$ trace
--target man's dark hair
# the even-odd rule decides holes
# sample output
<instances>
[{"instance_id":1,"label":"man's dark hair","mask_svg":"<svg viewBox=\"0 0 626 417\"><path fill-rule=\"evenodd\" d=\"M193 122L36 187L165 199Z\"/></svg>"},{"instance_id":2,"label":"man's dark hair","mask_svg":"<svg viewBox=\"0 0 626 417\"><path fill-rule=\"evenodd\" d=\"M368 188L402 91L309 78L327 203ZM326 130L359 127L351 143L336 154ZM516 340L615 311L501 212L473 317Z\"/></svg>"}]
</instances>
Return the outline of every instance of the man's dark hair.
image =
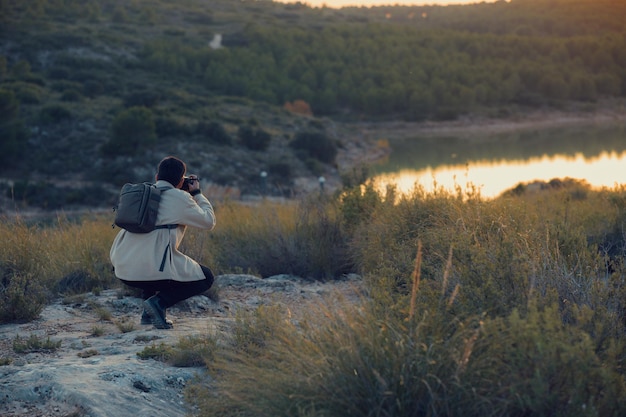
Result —
<instances>
[{"instance_id":1,"label":"man's dark hair","mask_svg":"<svg viewBox=\"0 0 626 417\"><path fill-rule=\"evenodd\" d=\"M168 156L159 163L157 175L157 180L164 180L169 182L176 187L180 182L184 175L186 171L186 164L181 160L177 158L172 156Z\"/></svg>"}]
</instances>

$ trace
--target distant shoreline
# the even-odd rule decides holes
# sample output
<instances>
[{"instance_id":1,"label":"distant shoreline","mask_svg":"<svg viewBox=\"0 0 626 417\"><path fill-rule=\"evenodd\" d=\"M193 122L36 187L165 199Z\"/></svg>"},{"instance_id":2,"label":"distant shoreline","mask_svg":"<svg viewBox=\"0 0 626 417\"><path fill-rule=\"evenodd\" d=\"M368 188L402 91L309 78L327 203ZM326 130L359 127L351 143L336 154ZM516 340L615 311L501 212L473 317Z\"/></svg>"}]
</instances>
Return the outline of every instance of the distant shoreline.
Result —
<instances>
[{"instance_id":1,"label":"distant shoreline","mask_svg":"<svg viewBox=\"0 0 626 417\"><path fill-rule=\"evenodd\" d=\"M597 125L613 126L622 124L626 129L626 99L610 99L591 104L571 103L561 109L542 107L537 109L513 111L506 117L488 117L480 115L471 115L448 121L435 121L409 122L398 120L392 121L341 123L335 122L343 146L337 158L338 172L326 176L328 188L335 189L341 187L340 173L354 170L358 166L371 164L384 160L392 151L388 141L403 139L416 140L451 135L461 139L478 142L483 138L488 139L495 134L510 132ZM300 188L306 190L315 190L317 185L315 178L302 178Z\"/></svg>"},{"instance_id":2,"label":"distant shoreline","mask_svg":"<svg viewBox=\"0 0 626 417\"><path fill-rule=\"evenodd\" d=\"M501 118L476 115L462 116L455 120L443 121L406 122L402 121L367 122L356 123L355 126L362 139L371 140L408 138L422 136L434 136L451 134L474 137L481 133L492 134L522 130L553 128L582 125L603 124L609 125L622 123L626 123L626 100L617 100L613 99L596 103L587 107L583 105L572 105L566 109L542 108L521 111Z\"/></svg>"},{"instance_id":3,"label":"distant shoreline","mask_svg":"<svg viewBox=\"0 0 626 417\"><path fill-rule=\"evenodd\" d=\"M326 192L330 193L342 187L342 175L362 165L373 164L386 158L392 151L386 140L427 138L448 135L452 135L474 141L479 141L482 134L486 135L527 130L592 125L619 125L621 122L626 129L626 99L618 100L612 99L588 105L571 105L566 109L540 108L530 111L522 111L500 118L471 115L448 121L405 122L401 120L373 122L344 122L332 121L336 136L341 145L336 161L336 166L324 172ZM0 207L0 217L14 217L29 218L42 216L47 217L55 213L70 215L78 213L95 215L108 212L111 208L95 207L50 211L36 208L18 209L7 207ZM320 191L319 177L315 176L294 178L294 190L296 196ZM243 202L257 201L258 196L246 195L239 198ZM275 200L282 201L293 199L281 197ZM219 202L219 196L209 195L213 199Z\"/></svg>"}]
</instances>

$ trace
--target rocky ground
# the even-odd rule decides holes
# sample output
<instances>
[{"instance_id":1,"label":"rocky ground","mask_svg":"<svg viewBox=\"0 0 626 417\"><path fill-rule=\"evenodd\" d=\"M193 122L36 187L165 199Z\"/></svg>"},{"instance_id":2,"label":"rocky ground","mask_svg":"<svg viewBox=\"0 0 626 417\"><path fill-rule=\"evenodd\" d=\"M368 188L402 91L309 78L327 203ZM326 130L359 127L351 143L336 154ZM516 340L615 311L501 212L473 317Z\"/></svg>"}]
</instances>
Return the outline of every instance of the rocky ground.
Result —
<instances>
[{"instance_id":1,"label":"rocky ground","mask_svg":"<svg viewBox=\"0 0 626 417\"><path fill-rule=\"evenodd\" d=\"M98 295L90 294L75 298L72 302L60 299L46 307L37 320L22 324L9 324L0 326L0 359L10 363L0 367L0 415L27 417L104 417L119 416L148 417L170 417L185 416L194 413L185 404L183 392L186 385L197 375L207 376L204 368L178 368L152 359L142 360L136 354L155 344L175 345L183 336L214 335L229 331L238 309L254 309L261 305L278 304L288 307L294 318L305 313L308 305L337 293L350 297L357 297L361 283L359 277L347 277L343 280L329 283L310 282L291 276L279 276L263 279L248 275L224 275L215 278L220 301L214 301L205 296L194 297L168 310L168 317L176 323L173 330L159 330L150 325L140 325L141 299L125 295L119 290L107 290ZM26 353L16 353L14 347L16 341L24 341L34 336L41 341L61 345L57 350L47 351L43 349Z\"/></svg>"}]
</instances>

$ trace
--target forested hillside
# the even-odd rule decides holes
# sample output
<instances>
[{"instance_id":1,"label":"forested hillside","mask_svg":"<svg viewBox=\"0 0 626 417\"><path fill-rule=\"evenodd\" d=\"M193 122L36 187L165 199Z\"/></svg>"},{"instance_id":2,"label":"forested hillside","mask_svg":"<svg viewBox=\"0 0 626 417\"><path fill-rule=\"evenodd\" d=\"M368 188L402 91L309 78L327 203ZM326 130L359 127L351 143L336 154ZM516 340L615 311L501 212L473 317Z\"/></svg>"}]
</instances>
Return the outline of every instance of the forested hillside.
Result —
<instances>
[{"instance_id":1,"label":"forested hillside","mask_svg":"<svg viewBox=\"0 0 626 417\"><path fill-rule=\"evenodd\" d=\"M461 6L384 7L331 9L267 1L199 0L0 0L0 174L13 182L2 191L18 200L34 202L29 196L51 187L35 187L28 179L77 179L117 186L126 179L146 179L163 152L182 154L193 168L210 171L214 183L252 189L258 186L259 169L267 170L274 193L289 190L293 176L321 174L333 161L342 139L332 132L330 120L343 123L359 120L444 120L475 112L504 116L512 108L563 105L572 101L592 104L599 99L626 96L626 3L609 0L517 0ZM103 190L92 189L72 197L53 195L46 200L49 207L75 203L96 204L108 198Z\"/></svg>"}]
</instances>

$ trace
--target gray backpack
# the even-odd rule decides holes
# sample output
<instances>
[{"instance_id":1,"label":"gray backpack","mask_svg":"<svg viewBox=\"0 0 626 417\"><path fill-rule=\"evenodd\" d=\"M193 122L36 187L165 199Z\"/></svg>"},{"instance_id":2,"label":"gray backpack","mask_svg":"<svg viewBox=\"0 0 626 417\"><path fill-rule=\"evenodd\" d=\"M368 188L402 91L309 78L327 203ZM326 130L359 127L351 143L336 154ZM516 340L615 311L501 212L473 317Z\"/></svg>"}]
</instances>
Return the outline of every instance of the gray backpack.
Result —
<instances>
[{"instance_id":1,"label":"gray backpack","mask_svg":"<svg viewBox=\"0 0 626 417\"><path fill-rule=\"evenodd\" d=\"M115 215L114 225L133 233L148 233L156 229L166 228L173 229L179 226L175 224L155 226L162 191L163 192L169 188L157 188L154 184L146 183L127 183L122 187L117 206L114 207Z\"/></svg>"}]
</instances>

